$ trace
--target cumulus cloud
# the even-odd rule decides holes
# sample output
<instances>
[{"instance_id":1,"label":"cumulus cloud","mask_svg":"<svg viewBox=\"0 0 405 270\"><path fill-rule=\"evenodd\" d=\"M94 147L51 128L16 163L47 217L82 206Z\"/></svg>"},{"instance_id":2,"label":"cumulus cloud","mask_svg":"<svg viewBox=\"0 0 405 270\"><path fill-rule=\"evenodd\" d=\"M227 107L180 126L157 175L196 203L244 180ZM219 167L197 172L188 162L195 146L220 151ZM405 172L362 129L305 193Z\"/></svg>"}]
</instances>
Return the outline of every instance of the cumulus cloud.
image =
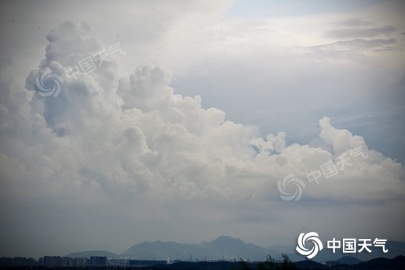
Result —
<instances>
[{"instance_id":1,"label":"cumulus cloud","mask_svg":"<svg viewBox=\"0 0 405 270\"><path fill-rule=\"evenodd\" d=\"M94 30L86 23L78 25L67 21L47 36L49 43L46 49L46 54L38 69L32 70L26 79L26 90L8 78L1 78L2 93L0 102L1 120L0 126L1 136L0 169L2 204L19 199L33 203L40 198L63 198L68 201L76 200L86 205L94 202L104 206L110 203L123 204L135 209L137 218L155 220L157 216L164 217L167 211L181 219L197 217L180 211L170 210L171 204L175 210L182 207L177 202L186 202L190 205L210 205L198 214L214 220L238 220L238 210L229 210L229 203L244 204L242 216L251 211L252 205L261 205L256 211L280 202L276 181L291 173L307 182L306 175L331 159L337 167L336 158L360 146L367 158L357 157L351 161L352 165L333 178L318 185L309 183L302 198L303 202L322 199L338 202L345 201L354 204L364 204L377 200L381 203L399 201L403 206L404 180L404 171L401 165L377 152L369 149L362 137L353 135L349 131L336 129L326 117L320 120L320 138L334 150L329 152L323 148L297 144L287 145L285 132L262 137L257 127L235 123L227 120L223 111L215 108L203 109L200 96L190 97L178 95L169 85L170 75L163 68L151 65L137 67L130 77L119 78L115 61L104 62L101 67L91 73L68 77L64 69L104 49ZM44 98L35 90L35 79L47 69L64 78L60 96ZM142 199L151 204L149 212L141 211L136 204ZM2 205L2 217L9 215L12 208Z\"/></svg>"},{"instance_id":2,"label":"cumulus cloud","mask_svg":"<svg viewBox=\"0 0 405 270\"><path fill-rule=\"evenodd\" d=\"M65 78L60 96L53 98L43 98L35 92L20 93L26 99L16 99L1 103L5 112L3 133L4 137L14 141L20 147L8 147L9 152L3 152L6 158L17 158L28 170L39 178L57 185L77 187L85 186L98 189L108 193L118 190L154 192L155 188L167 187L175 191L186 190L188 196L216 192L220 195L224 195L223 189L229 189L238 195L260 192L260 185L272 185L265 180L246 189L229 188L230 181L244 171L259 174L264 178L271 172L278 171L277 177L313 160L323 160L360 146L367 150L365 142L361 137L351 135L348 131L334 129L327 118L320 120L321 132L320 137L335 150L333 154L321 149L312 149L305 145L286 146L285 133L281 132L276 136L271 134L262 139L257 128L252 126L245 126L225 120L225 113L215 108L202 109L200 97L185 97L174 94L173 89L167 86L170 80L168 73L161 68L150 65L137 68L129 78L118 79L113 62L103 63L103 67L89 74L81 74L76 78L66 76L63 68L70 66L102 49L100 42L88 24L76 25L68 21L48 35L49 44L39 69L31 72L27 79L26 88L35 91L35 79L46 67ZM6 116L12 112L17 117L23 117L30 126L24 126ZM12 129L18 126L22 129L11 133ZM75 175L75 180L62 175ZM12 95L17 92L10 90L7 94ZM306 155L313 157L304 162ZM18 156L24 151L25 158ZM241 179L241 185L248 179Z\"/></svg>"}]
</instances>

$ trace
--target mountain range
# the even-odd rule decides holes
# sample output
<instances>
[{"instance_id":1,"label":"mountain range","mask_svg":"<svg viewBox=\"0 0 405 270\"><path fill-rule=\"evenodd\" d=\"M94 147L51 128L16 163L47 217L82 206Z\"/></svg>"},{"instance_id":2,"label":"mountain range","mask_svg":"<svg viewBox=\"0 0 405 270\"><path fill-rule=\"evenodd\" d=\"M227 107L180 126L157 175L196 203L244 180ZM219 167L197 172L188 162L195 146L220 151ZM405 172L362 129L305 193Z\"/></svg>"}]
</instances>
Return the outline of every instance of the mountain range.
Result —
<instances>
[{"instance_id":1,"label":"mountain range","mask_svg":"<svg viewBox=\"0 0 405 270\"><path fill-rule=\"evenodd\" d=\"M294 261L301 261L307 259L295 251L295 246L274 246L265 248L252 244L246 243L238 238L233 238L229 236L221 236L210 242L203 241L199 244L182 244L174 242L164 242L160 241L148 242L143 242L132 246L121 254L116 254L106 251L89 251L69 253L66 257L78 257L105 256L109 258L136 258L143 260L166 260L168 257L171 260L195 261L212 260L237 260L241 259L253 261L264 261L269 254L276 260L280 258L282 253L286 254ZM337 260L343 257L347 257L343 263L349 264L352 262L367 261L378 257L393 258L399 255L405 255L405 242L387 241L386 246L390 252L384 254L379 248L370 253L364 252L358 253L353 256L347 256L339 250L334 254L331 249L325 248L317 254L313 261L323 262L330 260Z\"/></svg>"},{"instance_id":2,"label":"mountain range","mask_svg":"<svg viewBox=\"0 0 405 270\"><path fill-rule=\"evenodd\" d=\"M190 256L196 260L216 260L220 259L231 260L240 258L252 260L264 260L269 255L269 251L265 248L252 244L247 244L241 240L226 236L222 236L210 242L202 242L199 244L181 244L173 242L163 242L159 241L153 242L144 242L133 246L121 254L126 257L137 256L147 259L164 259L168 257L170 258L184 260L190 260ZM278 256L282 254L274 254Z\"/></svg>"}]
</instances>

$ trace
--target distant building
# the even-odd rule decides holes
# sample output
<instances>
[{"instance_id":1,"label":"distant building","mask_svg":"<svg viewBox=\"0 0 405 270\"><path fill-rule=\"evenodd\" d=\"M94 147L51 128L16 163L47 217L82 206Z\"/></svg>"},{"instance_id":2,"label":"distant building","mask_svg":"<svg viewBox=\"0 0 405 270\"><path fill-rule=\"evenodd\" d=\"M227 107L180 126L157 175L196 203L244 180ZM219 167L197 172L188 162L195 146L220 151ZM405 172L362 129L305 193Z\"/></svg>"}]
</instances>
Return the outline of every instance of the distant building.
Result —
<instances>
[{"instance_id":1,"label":"distant building","mask_svg":"<svg viewBox=\"0 0 405 270\"><path fill-rule=\"evenodd\" d=\"M108 262L107 257L92 256L91 258L90 256L90 266L107 266L108 264Z\"/></svg>"},{"instance_id":2,"label":"distant building","mask_svg":"<svg viewBox=\"0 0 405 270\"><path fill-rule=\"evenodd\" d=\"M72 259L72 266L75 267L85 267L87 264L87 259L85 258L76 258Z\"/></svg>"},{"instance_id":3,"label":"distant building","mask_svg":"<svg viewBox=\"0 0 405 270\"><path fill-rule=\"evenodd\" d=\"M4 258L0 258L0 267L10 267L29 266L33 266L37 265L37 261L33 258L19 257L9 258L11 257L2 257Z\"/></svg>"},{"instance_id":4,"label":"distant building","mask_svg":"<svg viewBox=\"0 0 405 270\"><path fill-rule=\"evenodd\" d=\"M86 258L75 258L73 259L69 257L51 256L43 256L45 257L39 259L38 265L48 267L83 267L87 265L86 260Z\"/></svg>"},{"instance_id":5,"label":"distant building","mask_svg":"<svg viewBox=\"0 0 405 270\"><path fill-rule=\"evenodd\" d=\"M50 267L62 267L62 257L58 256L44 256L42 261L43 265L41 266Z\"/></svg>"},{"instance_id":6,"label":"distant building","mask_svg":"<svg viewBox=\"0 0 405 270\"><path fill-rule=\"evenodd\" d=\"M110 259L108 264L110 265L108 266L126 266L130 265L130 260L124 259Z\"/></svg>"},{"instance_id":7,"label":"distant building","mask_svg":"<svg viewBox=\"0 0 405 270\"><path fill-rule=\"evenodd\" d=\"M129 260L127 261L129 266L141 266L139 267L149 266L162 265L166 263L166 261L160 260ZM113 260L110 260L110 266L112 261Z\"/></svg>"},{"instance_id":8,"label":"distant building","mask_svg":"<svg viewBox=\"0 0 405 270\"><path fill-rule=\"evenodd\" d=\"M64 267L69 267L73 266L73 262L71 258L67 257L62 257L61 260L61 266Z\"/></svg>"}]
</instances>

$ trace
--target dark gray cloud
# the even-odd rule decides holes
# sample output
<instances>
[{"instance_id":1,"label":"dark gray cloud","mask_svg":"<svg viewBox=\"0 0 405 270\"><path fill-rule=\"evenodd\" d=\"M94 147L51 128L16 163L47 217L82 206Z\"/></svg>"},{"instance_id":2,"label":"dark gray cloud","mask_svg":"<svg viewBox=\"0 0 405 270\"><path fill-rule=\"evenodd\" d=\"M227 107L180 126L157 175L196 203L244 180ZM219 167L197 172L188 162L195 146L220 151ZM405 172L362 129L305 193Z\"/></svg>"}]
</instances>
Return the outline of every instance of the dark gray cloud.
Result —
<instances>
[{"instance_id":1,"label":"dark gray cloud","mask_svg":"<svg viewBox=\"0 0 405 270\"><path fill-rule=\"evenodd\" d=\"M349 39L356 38L370 38L382 35L386 36L393 33L397 28L394 26L390 25L388 26L369 28L350 28L334 29L330 30L325 33L325 37L334 38L344 39L351 38Z\"/></svg>"},{"instance_id":2,"label":"dark gray cloud","mask_svg":"<svg viewBox=\"0 0 405 270\"><path fill-rule=\"evenodd\" d=\"M333 25L343 26L350 27L357 27L361 26L363 27L370 26L374 25L374 23L370 21L362 19L363 18L352 18L350 19L338 21L333 23Z\"/></svg>"},{"instance_id":3,"label":"dark gray cloud","mask_svg":"<svg viewBox=\"0 0 405 270\"><path fill-rule=\"evenodd\" d=\"M332 43L314 46L307 48L309 51L308 56L317 58L330 59L334 58L338 59L347 58L360 58L365 52L369 51L373 52L384 51L402 50L400 46L397 45L397 40L393 38L388 39L374 39L370 40L360 39L356 39L344 41L340 41Z\"/></svg>"}]
</instances>

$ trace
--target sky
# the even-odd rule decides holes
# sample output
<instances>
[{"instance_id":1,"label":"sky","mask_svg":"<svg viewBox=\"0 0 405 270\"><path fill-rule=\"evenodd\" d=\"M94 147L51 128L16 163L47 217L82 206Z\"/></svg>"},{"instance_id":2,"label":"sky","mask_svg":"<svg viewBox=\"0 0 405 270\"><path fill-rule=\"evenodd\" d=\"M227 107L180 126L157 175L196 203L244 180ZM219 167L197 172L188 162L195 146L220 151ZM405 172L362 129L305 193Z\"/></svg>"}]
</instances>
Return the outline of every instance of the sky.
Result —
<instances>
[{"instance_id":1,"label":"sky","mask_svg":"<svg viewBox=\"0 0 405 270\"><path fill-rule=\"evenodd\" d=\"M405 171L405 38L404 1L305 1L224 0L192 1L18 1L0 2L0 90L0 256L31 256L58 255L87 250L106 250L119 254L139 242L156 240L196 243L227 235L262 246L295 245L300 232L317 232L323 239L340 238L380 238L405 242ZM336 170L327 172L327 163ZM321 176L311 179L315 171Z\"/></svg>"}]
</instances>

